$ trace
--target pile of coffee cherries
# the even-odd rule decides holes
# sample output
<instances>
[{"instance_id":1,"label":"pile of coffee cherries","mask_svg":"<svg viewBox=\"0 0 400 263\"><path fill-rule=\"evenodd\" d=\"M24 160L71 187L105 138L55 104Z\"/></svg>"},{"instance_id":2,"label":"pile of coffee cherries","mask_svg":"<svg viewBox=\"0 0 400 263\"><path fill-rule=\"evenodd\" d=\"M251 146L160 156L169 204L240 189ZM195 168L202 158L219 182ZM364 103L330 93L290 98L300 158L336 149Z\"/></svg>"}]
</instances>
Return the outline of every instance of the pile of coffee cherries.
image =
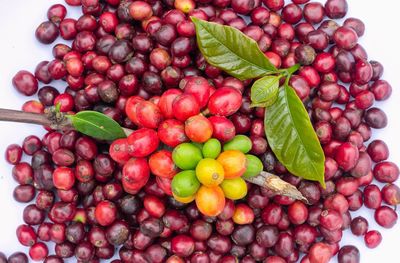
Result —
<instances>
[{"instance_id":1,"label":"pile of coffee cherries","mask_svg":"<svg viewBox=\"0 0 400 263\"><path fill-rule=\"evenodd\" d=\"M348 7L346 0L329 0L324 4L307 0L293 0L285 5L284 0L64 0L68 5L82 8L82 16L77 19L67 18L67 8L59 3L51 6L47 12L48 19L36 29L35 36L42 44L52 44L59 36L71 44L55 44L52 50L53 60L40 62L33 73L23 70L14 75L13 85L22 94L29 96L37 94L38 100L28 100L22 107L23 111L42 113L47 106L59 105L62 112L72 113L85 110L99 111L114 119L126 128L145 131L163 142L185 142L186 138L173 136L182 133L183 122L190 117L211 114L214 120L212 137L223 142L240 134L248 136L252 144L250 153L261 158L265 171L276 174L297 188L308 199L308 204L275 194L270 190L249 184L247 197L234 201L226 199L222 212L215 216L204 216L194 203L179 202L171 196L169 181L152 174L135 189L130 189L124 181L124 173L143 173L150 161L143 157L123 156L122 149L138 142L137 152L154 147L154 140L108 144L72 131L64 132L50 130L42 139L32 135L24 139L21 145L11 144L6 150L6 160L13 165L12 176L18 184L14 191L15 201L28 204L23 212L23 222L16 231L19 242L28 247L30 259L50 263L59 263L72 256L80 263L92 263L111 258L113 263L250 262L281 263L287 262L326 263L336 254L339 262L360 262L360 251L353 245L340 247L339 243L346 228L363 239L368 248L377 247L383 238L378 230L369 228L367 220L360 216L353 218L351 213L364 206L371 209L378 224L385 228L392 228L398 217L393 207L400 202L400 188L394 184L399 176L399 168L389 160L388 146L381 140L370 141L372 130L386 127L388 119L383 111L373 106L374 102L388 99L391 94L391 85L382 79L383 67L378 61L369 61L366 51L357 41L364 33L364 24L357 18L347 18L342 25L334 20L345 17ZM197 48L194 27L190 16L237 28L257 42L260 48L276 67L287 68L299 63L303 67L290 79L290 84L305 104L326 156L325 169L326 188L290 174L269 149L263 126L264 108L251 108L250 89L253 80L241 81L208 64ZM238 97L241 104L228 114L220 113L227 108L210 106L211 97L217 92L224 101L237 102L226 98L226 90ZM29 258L21 251L7 257L0 252L0 262L27 263ZM66 88L61 91L49 85L54 80L64 80ZM31 157L31 163L20 161L23 154ZM132 169L122 171L123 162L129 163ZM48 242L55 244L55 251L49 251ZM194 95L207 89L208 93ZM157 165L174 165L169 162ZM228 126L229 133L222 132Z\"/></svg>"}]
</instances>

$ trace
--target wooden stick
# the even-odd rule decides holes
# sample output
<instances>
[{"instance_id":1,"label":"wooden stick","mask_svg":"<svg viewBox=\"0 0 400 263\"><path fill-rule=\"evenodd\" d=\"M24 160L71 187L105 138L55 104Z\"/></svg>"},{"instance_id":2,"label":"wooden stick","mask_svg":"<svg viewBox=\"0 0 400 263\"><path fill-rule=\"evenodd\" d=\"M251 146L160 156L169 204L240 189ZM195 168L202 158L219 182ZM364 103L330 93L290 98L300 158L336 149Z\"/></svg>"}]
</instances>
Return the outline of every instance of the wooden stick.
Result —
<instances>
[{"instance_id":1,"label":"wooden stick","mask_svg":"<svg viewBox=\"0 0 400 263\"><path fill-rule=\"evenodd\" d=\"M36 124L46 126L50 126L51 122L45 114L30 113L21 111L5 109L0 109L0 121L27 123Z\"/></svg>"},{"instance_id":2,"label":"wooden stick","mask_svg":"<svg viewBox=\"0 0 400 263\"><path fill-rule=\"evenodd\" d=\"M293 198L293 199L302 201L306 203L308 203L308 201L301 193L296 187L286 182L276 175L263 171L258 175L254 177L249 178L245 178L245 180L249 182L269 189L273 191L275 194L287 196Z\"/></svg>"}]
</instances>

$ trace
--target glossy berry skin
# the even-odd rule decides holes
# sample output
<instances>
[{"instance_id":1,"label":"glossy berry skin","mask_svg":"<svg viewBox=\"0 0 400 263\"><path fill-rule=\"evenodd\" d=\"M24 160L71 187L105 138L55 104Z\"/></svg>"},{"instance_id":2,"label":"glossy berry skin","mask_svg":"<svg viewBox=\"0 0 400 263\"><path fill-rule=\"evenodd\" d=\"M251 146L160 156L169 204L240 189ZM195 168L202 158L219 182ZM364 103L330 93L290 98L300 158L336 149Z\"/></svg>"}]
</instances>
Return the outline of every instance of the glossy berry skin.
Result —
<instances>
[{"instance_id":1,"label":"glossy berry skin","mask_svg":"<svg viewBox=\"0 0 400 263\"><path fill-rule=\"evenodd\" d=\"M74 203L56 202L51 209L48 215L48 216L50 220L56 223L60 223L61 224L72 220L76 212L76 206Z\"/></svg>"},{"instance_id":2,"label":"glossy berry skin","mask_svg":"<svg viewBox=\"0 0 400 263\"><path fill-rule=\"evenodd\" d=\"M29 261L28 257L24 253L20 252L16 252L12 254L8 257L8 263L28 263Z\"/></svg>"},{"instance_id":3,"label":"glossy berry skin","mask_svg":"<svg viewBox=\"0 0 400 263\"><path fill-rule=\"evenodd\" d=\"M382 236L380 232L375 230L370 230L372 231L368 231L364 236L364 239L365 243L368 248L375 248L380 244L382 240Z\"/></svg>"},{"instance_id":4,"label":"glossy berry skin","mask_svg":"<svg viewBox=\"0 0 400 263\"><path fill-rule=\"evenodd\" d=\"M33 200L35 196L35 188L31 185L19 185L14 188L13 195L14 199L18 202L25 203L27 203Z\"/></svg>"},{"instance_id":5,"label":"glossy berry skin","mask_svg":"<svg viewBox=\"0 0 400 263\"><path fill-rule=\"evenodd\" d=\"M173 103L176 97L177 97L182 94L182 91L178 89L169 89L162 94L160 100L158 104L159 108L165 119L170 119L174 117L173 107Z\"/></svg>"},{"instance_id":6,"label":"glossy berry skin","mask_svg":"<svg viewBox=\"0 0 400 263\"><path fill-rule=\"evenodd\" d=\"M329 53L319 53L316 57L314 61L313 65L316 70L321 73L328 73L334 69L335 65L335 60L333 56Z\"/></svg>"},{"instance_id":7,"label":"glossy berry skin","mask_svg":"<svg viewBox=\"0 0 400 263\"><path fill-rule=\"evenodd\" d=\"M123 168L122 175L122 184L125 191L131 194L136 194L147 182L150 176L150 169L148 165L147 160L142 158L133 158L125 164Z\"/></svg>"},{"instance_id":8,"label":"glossy berry skin","mask_svg":"<svg viewBox=\"0 0 400 263\"><path fill-rule=\"evenodd\" d=\"M54 100L54 105L59 105L60 107L60 111L63 112L68 112L73 110L74 108L74 99L72 95L65 93L57 96Z\"/></svg>"},{"instance_id":9,"label":"glossy berry skin","mask_svg":"<svg viewBox=\"0 0 400 263\"><path fill-rule=\"evenodd\" d=\"M117 162L121 164L125 164L131 158L130 151L131 150L127 139L123 138L122 139L118 139L112 142L109 149L109 153L112 159Z\"/></svg>"},{"instance_id":10,"label":"glossy berry skin","mask_svg":"<svg viewBox=\"0 0 400 263\"><path fill-rule=\"evenodd\" d=\"M388 183L392 183L396 181L398 179L400 172L398 167L395 163L386 161L376 164L373 170L374 177L380 182Z\"/></svg>"},{"instance_id":11,"label":"glossy berry skin","mask_svg":"<svg viewBox=\"0 0 400 263\"><path fill-rule=\"evenodd\" d=\"M140 20L141 21L147 19L151 17L153 13L151 6L147 3L143 1L135 1L129 5L129 12L132 18L136 20Z\"/></svg>"},{"instance_id":12,"label":"glossy berry skin","mask_svg":"<svg viewBox=\"0 0 400 263\"><path fill-rule=\"evenodd\" d=\"M351 222L351 225L350 225L352 233L357 236L361 236L365 234L368 230L369 225L367 220L364 218L360 216L359 217L355 217Z\"/></svg>"},{"instance_id":13,"label":"glossy berry skin","mask_svg":"<svg viewBox=\"0 0 400 263\"><path fill-rule=\"evenodd\" d=\"M35 261L40 261L45 259L47 257L48 253L48 249L46 245L47 244L41 243L43 242L38 242L30 248L29 253L30 258Z\"/></svg>"},{"instance_id":14,"label":"glossy berry skin","mask_svg":"<svg viewBox=\"0 0 400 263\"><path fill-rule=\"evenodd\" d=\"M327 210L322 211L320 216L319 218L321 226L331 231L333 231L341 228L343 224L343 220L340 214L335 210L331 209L327 209Z\"/></svg>"},{"instance_id":15,"label":"glossy berry skin","mask_svg":"<svg viewBox=\"0 0 400 263\"><path fill-rule=\"evenodd\" d=\"M155 175L160 177L172 179L174 175L178 172L178 169L174 163L172 159L172 154L170 151L166 150L160 150L151 155L149 159L149 165L152 173Z\"/></svg>"},{"instance_id":16,"label":"glossy berry skin","mask_svg":"<svg viewBox=\"0 0 400 263\"><path fill-rule=\"evenodd\" d=\"M176 119L181 121L185 121L190 117L196 115L200 112L200 106L198 102L194 96L190 94L183 94L177 97L176 97L172 105L172 110Z\"/></svg>"},{"instance_id":17,"label":"glossy berry skin","mask_svg":"<svg viewBox=\"0 0 400 263\"><path fill-rule=\"evenodd\" d=\"M317 243L316 243L310 248L309 253L310 262L327 263L328 263L330 259L332 256L330 246L325 243L319 242Z\"/></svg>"},{"instance_id":18,"label":"glossy berry skin","mask_svg":"<svg viewBox=\"0 0 400 263\"><path fill-rule=\"evenodd\" d=\"M37 40L43 44L50 44L55 41L59 34L59 30L58 28L53 22L49 21L45 21L39 25L35 32L35 37L36 35Z\"/></svg>"},{"instance_id":19,"label":"glossy berry skin","mask_svg":"<svg viewBox=\"0 0 400 263\"><path fill-rule=\"evenodd\" d=\"M376 100L379 101L385 100L389 98L391 96L392 92L392 88L390 84L387 81L383 80L378 80L374 82L370 89L373 93ZM371 78L374 79L374 76ZM371 66L373 65L372 63Z\"/></svg>"},{"instance_id":20,"label":"glossy berry skin","mask_svg":"<svg viewBox=\"0 0 400 263\"><path fill-rule=\"evenodd\" d=\"M117 212L117 208L114 203L113 203L109 201L105 200L96 205L95 213L96 221L102 226L107 226L112 224L116 218Z\"/></svg>"},{"instance_id":21,"label":"glossy berry skin","mask_svg":"<svg viewBox=\"0 0 400 263\"><path fill-rule=\"evenodd\" d=\"M185 121L185 133L190 140L194 142L201 143L203 143L210 139L213 133L213 128L212 124L207 118L202 115L196 115L189 118Z\"/></svg>"},{"instance_id":22,"label":"glossy berry skin","mask_svg":"<svg viewBox=\"0 0 400 263\"><path fill-rule=\"evenodd\" d=\"M24 70L20 71L13 77L12 82L13 85L16 90L26 96L31 96L35 94L37 92L38 88L38 82L37 80L32 73L31 73L27 71Z\"/></svg>"},{"instance_id":23,"label":"glossy berry skin","mask_svg":"<svg viewBox=\"0 0 400 263\"><path fill-rule=\"evenodd\" d=\"M73 186L75 182L75 174L73 169L66 167L59 167L54 170L53 175L53 183L56 188L62 190L70 190Z\"/></svg>"},{"instance_id":24,"label":"glossy berry skin","mask_svg":"<svg viewBox=\"0 0 400 263\"><path fill-rule=\"evenodd\" d=\"M212 94L208 103L208 108L211 114L215 115L224 116L229 116L233 114L238 111L241 105L242 96L236 89L229 87L223 87L218 89Z\"/></svg>"},{"instance_id":25,"label":"glossy berry skin","mask_svg":"<svg viewBox=\"0 0 400 263\"><path fill-rule=\"evenodd\" d=\"M161 218L165 212L165 206L163 202L158 197L150 195L148 195L144 198L143 203L143 205L145 209L149 214L151 216L157 218Z\"/></svg>"},{"instance_id":26,"label":"glossy berry skin","mask_svg":"<svg viewBox=\"0 0 400 263\"><path fill-rule=\"evenodd\" d=\"M348 171L355 167L357 161L359 157L359 152L358 150L353 144L349 143L344 143L338 147L336 151L335 158L335 159L338 164L344 171Z\"/></svg>"},{"instance_id":27,"label":"glossy berry skin","mask_svg":"<svg viewBox=\"0 0 400 263\"><path fill-rule=\"evenodd\" d=\"M49 8L47 12L47 16L49 20L56 24L58 24L62 21L63 21L67 13L67 10L64 5L60 4L54 4Z\"/></svg>"},{"instance_id":28,"label":"glossy berry skin","mask_svg":"<svg viewBox=\"0 0 400 263\"><path fill-rule=\"evenodd\" d=\"M159 140L157 134L157 132L151 129L146 128L142 128L140 129L135 131L131 133L128 137L129 150L129 154L133 157L139 157L139 158L148 156L157 149L159 144Z\"/></svg>"},{"instance_id":29,"label":"glossy berry skin","mask_svg":"<svg viewBox=\"0 0 400 263\"><path fill-rule=\"evenodd\" d=\"M176 235L171 241L171 252L178 256L185 257L189 256L194 252L195 246L194 240L190 237L186 235Z\"/></svg>"},{"instance_id":30,"label":"glossy berry skin","mask_svg":"<svg viewBox=\"0 0 400 263\"><path fill-rule=\"evenodd\" d=\"M26 206L23 212L23 219L26 224L33 225L38 225L44 222L45 216L44 211L40 210L36 205L33 204Z\"/></svg>"},{"instance_id":31,"label":"glossy berry skin","mask_svg":"<svg viewBox=\"0 0 400 263\"><path fill-rule=\"evenodd\" d=\"M297 201L288 206L288 212L289 220L294 224L298 225L302 224L307 220L308 216L308 210L306 206L301 202Z\"/></svg>"},{"instance_id":32,"label":"glossy berry skin","mask_svg":"<svg viewBox=\"0 0 400 263\"><path fill-rule=\"evenodd\" d=\"M144 101L144 99L138 96L132 96L126 101L125 108L125 112L128 117L134 124L139 125L137 115L137 108L140 102Z\"/></svg>"},{"instance_id":33,"label":"glossy berry skin","mask_svg":"<svg viewBox=\"0 0 400 263\"><path fill-rule=\"evenodd\" d=\"M352 245L347 245L342 247L341 247L338 253L338 262L343 263L355 263L360 262L360 252L357 247L356 247Z\"/></svg>"},{"instance_id":34,"label":"glossy berry skin","mask_svg":"<svg viewBox=\"0 0 400 263\"><path fill-rule=\"evenodd\" d=\"M378 186L373 184L370 184L364 188L364 203L366 207L372 209L376 209L380 207L382 202L382 195L380 190Z\"/></svg>"},{"instance_id":35,"label":"glossy berry skin","mask_svg":"<svg viewBox=\"0 0 400 263\"><path fill-rule=\"evenodd\" d=\"M234 125L231 120L223 116L212 116L208 118L211 123L213 128L213 132L212 136L217 139L223 142L229 141L234 138L236 134L236 130Z\"/></svg>"},{"instance_id":36,"label":"glossy berry skin","mask_svg":"<svg viewBox=\"0 0 400 263\"><path fill-rule=\"evenodd\" d=\"M353 48L357 43L358 39L356 32L352 29L348 27L339 27L335 32L333 36L333 38L337 46L344 49L349 50Z\"/></svg>"},{"instance_id":37,"label":"glossy berry skin","mask_svg":"<svg viewBox=\"0 0 400 263\"><path fill-rule=\"evenodd\" d=\"M391 208L387 206L382 206L378 208L375 211L374 217L377 223L381 226L385 228L391 228L396 224L397 220L398 217L396 212Z\"/></svg>"},{"instance_id":38,"label":"glossy berry skin","mask_svg":"<svg viewBox=\"0 0 400 263\"><path fill-rule=\"evenodd\" d=\"M152 129L156 129L159 125L160 123L163 119L163 117L160 110L158 106L153 103L149 101L138 101L136 108L135 106L136 112L136 118L131 118L131 120L139 126Z\"/></svg>"},{"instance_id":39,"label":"glossy berry skin","mask_svg":"<svg viewBox=\"0 0 400 263\"><path fill-rule=\"evenodd\" d=\"M18 164L21 160L23 152L23 150L19 145L15 144L10 144L6 149L5 154L5 158L7 162L14 165Z\"/></svg>"},{"instance_id":40,"label":"glossy berry skin","mask_svg":"<svg viewBox=\"0 0 400 263\"><path fill-rule=\"evenodd\" d=\"M189 140L185 133L185 125L181 122L175 119L169 119L164 121L160 124L160 125L158 129L158 136L161 142L171 147L175 147L181 143L189 141Z\"/></svg>"},{"instance_id":41,"label":"glossy berry skin","mask_svg":"<svg viewBox=\"0 0 400 263\"><path fill-rule=\"evenodd\" d=\"M395 206L395 205L399 204L400 200L400 189L397 185L393 184L388 184L384 186L381 191L383 199L387 204Z\"/></svg>"},{"instance_id":42,"label":"glossy berry skin","mask_svg":"<svg viewBox=\"0 0 400 263\"><path fill-rule=\"evenodd\" d=\"M19 242L24 246L32 246L36 243L37 237L37 236L34 229L30 226L26 225L21 225L17 228L16 233L17 237Z\"/></svg>"},{"instance_id":43,"label":"glossy berry skin","mask_svg":"<svg viewBox=\"0 0 400 263\"><path fill-rule=\"evenodd\" d=\"M343 18L346 14L348 9L348 5L346 0L328 0L325 4L325 11L328 17L334 19Z\"/></svg>"},{"instance_id":44,"label":"glossy berry skin","mask_svg":"<svg viewBox=\"0 0 400 263\"><path fill-rule=\"evenodd\" d=\"M210 91L212 87L206 79L202 77L189 77L186 81L186 79L182 80L181 84L180 85L182 89L183 89L185 94L189 94L193 95L196 99L200 106L200 108L204 108L207 104L210 96Z\"/></svg>"}]
</instances>

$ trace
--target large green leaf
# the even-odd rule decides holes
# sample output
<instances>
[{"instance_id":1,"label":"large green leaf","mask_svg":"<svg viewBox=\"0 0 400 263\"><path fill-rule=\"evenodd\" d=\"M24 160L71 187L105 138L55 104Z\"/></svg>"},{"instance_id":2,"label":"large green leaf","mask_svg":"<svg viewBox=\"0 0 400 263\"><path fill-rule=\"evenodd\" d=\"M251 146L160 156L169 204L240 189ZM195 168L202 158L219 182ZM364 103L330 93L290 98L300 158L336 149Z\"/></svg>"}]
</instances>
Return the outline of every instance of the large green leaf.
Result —
<instances>
[{"instance_id":1,"label":"large green leaf","mask_svg":"<svg viewBox=\"0 0 400 263\"><path fill-rule=\"evenodd\" d=\"M196 27L197 43L201 52L207 61L207 62L216 67L241 80L257 78L272 73L278 73L278 71L265 56L259 48L257 42L247 36L235 28L201 20L192 16L191 18Z\"/></svg>"},{"instance_id":2,"label":"large green leaf","mask_svg":"<svg viewBox=\"0 0 400 263\"><path fill-rule=\"evenodd\" d=\"M68 115L75 129L80 132L91 137L102 140L113 140L126 137L124 131L120 125L115 121L109 117L101 113L94 111L81 111L74 115Z\"/></svg>"},{"instance_id":3,"label":"large green leaf","mask_svg":"<svg viewBox=\"0 0 400 263\"><path fill-rule=\"evenodd\" d=\"M306 179L320 182L323 187L325 187L324 178L324 164L325 160L324 153L312 125L306 110L303 104L291 87L285 86L279 90L278 97L275 103L267 107L265 117L265 130L268 140L270 146L280 162L293 174Z\"/></svg>"},{"instance_id":4,"label":"large green leaf","mask_svg":"<svg viewBox=\"0 0 400 263\"><path fill-rule=\"evenodd\" d=\"M279 88L279 83L280 77L276 76L266 76L262 78L261 78L254 82L254 83L251 88L251 100L253 104L257 104L264 103L264 107L270 106L272 104L276 101L277 96Z\"/></svg>"}]
</instances>

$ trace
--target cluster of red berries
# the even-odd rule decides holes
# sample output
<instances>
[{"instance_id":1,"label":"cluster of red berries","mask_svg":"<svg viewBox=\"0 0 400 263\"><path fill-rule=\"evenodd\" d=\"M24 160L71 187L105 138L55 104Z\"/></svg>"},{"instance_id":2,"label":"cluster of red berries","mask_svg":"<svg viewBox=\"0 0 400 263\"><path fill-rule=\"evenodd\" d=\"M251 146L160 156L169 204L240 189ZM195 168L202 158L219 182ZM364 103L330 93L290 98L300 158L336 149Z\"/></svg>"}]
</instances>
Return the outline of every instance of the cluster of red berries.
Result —
<instances>
[{"instance_id":1,"label":"cluster of red berries","mask_svg":"<svg viewBox=\"0 0 400 263\"><path fill-rule=\"evenodd\" d=\"M21 146L12 145L6 149L6 159L14 166L12 176L19 184L14 191L14 200L28 204L23 213L24 224L16 229L20 243L30 247L29 254L32 259L52 263L64 262L64 258L75 256L78 262L97 262L114 257L116 247L120 258L112 263L146 262L264 262L273 263L296 262L326 263L336 254L340 263L360 261L360 253L355 246L338 246L344 230L350 228L353 234L363 237L368 248L377 247L383 238L378 231L369 229L367 220L361 216L353 218L350 212L365 207L374 210L375 221L383 227L390 228L397 222L397 214L392 207L400 203L400 188L394 184L399 175L399 168L389 160L388 146L381 140L370 141L372 129L385 128L388 119L383 111L373 106L374 102L389 99L392 89L389 83L382 79L383 67L378 61L369 61L366 51L357 41L364 33L365 25L357 18L347 18L341 27L335 20L345 17L348 8L346 0L328 0L325 5L307 0L294 0L286 5L284 0L103 0L65 0L70 6L81 6L83 14L77 19L67 18L67 9L61 4L52 5L47 12L48 19L37 28L36 37L41 43L51 44L60 36L72 44L54 44L52 60L40 62L34 72L19 71L13 79L14 88L26 96L38 95L38 101L30 100L22 106L23 111L42 113L45 107L59 105L62 112L99 111L114 119L124 127L137 130L126 139L117 140L111 146L71 131L64 133L50 131L41 139L35 136L26 137ZM260 48L277 68L288 68L299 62L302 66L289 82L305 104L325 153L325 189L312 182L291 175L270 150L264 132L264 108L251 108L250 89L253 80L241 81L227 75L208 63L196 47L194 26L189 16L237 28L256 41ZM253 144L251 152L262 159L265 170L276 174L296 187L310 202L306 204L250 184L247 198L234 202L227 199L223 212L216 217L208 217L201 214L194 204L183 204L170 197L170 176L159 176L175 170L168 149L155 152L160 143L172 147L189 140L202 142L209 135L225 143L236 134L248 134ZM254 216L243 225L235 223L234 212L240 208ZM26 263L29 258L19 251L8 258L9 263ZM49 85L54 80L64 80L67 86L62 92ZM45 241L55 243L54 255L50 255ZM20 161L23 153L32 157L30 164ZM4 255L0 254L0 262L7 262ZM381 188L374 180L386 184ZM199 113L213 115L207 118Z\"/></svg>"}]
</instances>

